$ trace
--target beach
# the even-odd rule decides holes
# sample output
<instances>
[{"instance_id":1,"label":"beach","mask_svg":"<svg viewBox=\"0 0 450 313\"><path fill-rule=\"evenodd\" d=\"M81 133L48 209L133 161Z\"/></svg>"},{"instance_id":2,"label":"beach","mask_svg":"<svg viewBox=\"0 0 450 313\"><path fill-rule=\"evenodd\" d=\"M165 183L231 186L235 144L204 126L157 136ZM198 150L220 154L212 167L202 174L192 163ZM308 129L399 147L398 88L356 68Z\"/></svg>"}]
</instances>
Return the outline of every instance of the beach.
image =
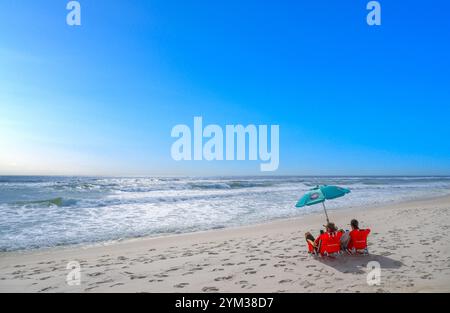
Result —
<instances>
[{"instance_id":1,"label":"beach","mask_svg":"<svg viewBox=\"0 0 450 313\"><path fill-rule=\"evenodd\" d=\"M161 305L180 310L263 309L301 308L298 293L351 293L450 293L450 143L446 139L450 133L450 84L449 1L436 5L406 1L148 1L10 1L0 3L0 293L150 293L149 306Z\"/></svg>"},{"instance_id":2,"label":"beach","mask_svg":"<svg viewBox=\"0 0 450 313\"><path fill-rule=\"evenodd\" d=\"M334 210L330 211L330 217L340 228L349 229L350 218L358 218L360 226L372 229L369 239L370 255L342 255L335 258L318 258L308 255L303 233L309 231L316 235L324 222L324 216L320 212L297 218L289 218L256 225L151 238L132 239L106 245L92 245L34 250L22 252L4 252L0 254L0 292L113 292L250 292L450 292L450 196L368 207ZM80 285L71 286L67 282L67 264L73 260L80 264ZM368 269L367 264L372 261L378 262L381 267L380 285L370 286L367 282Z\"/></svg>"}]
</instances>

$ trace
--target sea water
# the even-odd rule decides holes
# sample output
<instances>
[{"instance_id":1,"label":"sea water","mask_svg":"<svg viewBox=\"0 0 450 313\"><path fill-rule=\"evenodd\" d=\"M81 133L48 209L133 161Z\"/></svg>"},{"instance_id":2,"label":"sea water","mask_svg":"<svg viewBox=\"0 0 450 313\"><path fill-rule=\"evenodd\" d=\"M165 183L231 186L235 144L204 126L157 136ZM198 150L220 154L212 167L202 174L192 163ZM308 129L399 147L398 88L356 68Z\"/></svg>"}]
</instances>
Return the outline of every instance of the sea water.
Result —
<instances>
[{"instance_id":1,"label":"sea water","mask_svg":"<svg viewBox=\"0 0 450 313\"><path fill-rule=\"evenodd\" d=\"M352 192L345 197L326 202L330 211L355 207L365 207L387 203L446 195L450 194L450 177L253 177L175 178L153 177L114 178L96 177L0 177L0 251L26 250L68 245L101 243L136 237L184 233L259 223L284 218L301 216L323 210L320 205L298 209L294 206L301 195L318 184L332 184L349 188Z\"/></svg>"}]
</instances>

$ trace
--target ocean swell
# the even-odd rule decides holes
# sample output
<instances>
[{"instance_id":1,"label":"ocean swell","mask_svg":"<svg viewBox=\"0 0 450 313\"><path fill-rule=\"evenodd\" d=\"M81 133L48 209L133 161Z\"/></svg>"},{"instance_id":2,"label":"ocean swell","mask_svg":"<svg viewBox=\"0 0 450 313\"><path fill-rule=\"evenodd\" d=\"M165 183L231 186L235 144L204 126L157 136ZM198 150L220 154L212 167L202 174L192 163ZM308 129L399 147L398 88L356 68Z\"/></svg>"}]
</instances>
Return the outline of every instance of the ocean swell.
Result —
<instances>
[{"instance_id":1,"label":"ocean swell","mask_svg":"<svg viewBox=\"0 0 450 313\"><path fill-rule=\"evenodd\" d=\"M116 177L112 178L96 177L0 177L0 250L7 251L42 248L72 244L85 244L145 236L188 232L251 224L289 217L300 216L321 210L320 205L299 209L295 208L295 203L304 192L319 184L334 184L352 189L352 193L344 198L337 199L326 203L331 212L342 208L361 207L427 197L450 194L450 177L287 177L231 177L197 178L182 177L172 178L151 177L133 178Z\"/></svg>"}]
</instances>

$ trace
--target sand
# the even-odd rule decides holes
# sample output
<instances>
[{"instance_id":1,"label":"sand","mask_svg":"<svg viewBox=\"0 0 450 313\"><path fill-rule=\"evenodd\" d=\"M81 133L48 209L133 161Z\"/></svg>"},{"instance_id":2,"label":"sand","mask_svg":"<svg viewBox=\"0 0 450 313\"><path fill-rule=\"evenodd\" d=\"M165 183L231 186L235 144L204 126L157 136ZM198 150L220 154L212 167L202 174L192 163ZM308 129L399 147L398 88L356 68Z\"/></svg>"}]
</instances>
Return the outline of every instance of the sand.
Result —
<instances>
[{"instance_id":1,"label":"sand","mask_svg":"<svg viewBox=\"0 0 450 313\"><path fill-rule=\"evenodd\" d=\"M343 228L347 228L351 218L359 219L362 227L369 227L373 230L369 238L370 256L340 256L336 258L316 258L308 255L304 239L304 233L311 230L316 235L324 221L323 214L272 222L267 224L158 238L145 238L125 241L108 245L85 247L59 248L41 251L5 253L0 253L0 292L450 292L450 196L370 208L357 208L329 212L331 219ZM69 261L77 261L81 266L80 285L71 286L65 281L69 272L66 268ZM369 286L367 282L369 261L378 261L381 267L380 285Z\"/></svg>"}]
</instances>

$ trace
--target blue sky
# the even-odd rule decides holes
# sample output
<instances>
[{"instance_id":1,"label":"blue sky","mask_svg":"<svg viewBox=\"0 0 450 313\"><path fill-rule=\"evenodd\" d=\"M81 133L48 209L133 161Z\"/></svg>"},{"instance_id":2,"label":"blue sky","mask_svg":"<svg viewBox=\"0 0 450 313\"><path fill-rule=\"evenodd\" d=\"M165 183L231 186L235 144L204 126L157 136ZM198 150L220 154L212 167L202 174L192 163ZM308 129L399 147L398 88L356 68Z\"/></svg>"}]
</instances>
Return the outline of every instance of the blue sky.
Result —
<instances>
[{"instance_id":1,"label":"blue sky","mask_svg":"<svg viewBox=\"0 0 450 313\"><path fill-rule=\"evenodd\" d=\"M370 28L366 23L366 1L169 1L130 1L82 0L82 27L66 26L66 1L25 1L3 0L0 6L0 174L137 175L259 175L259 162L174 162L170 156L171 130L176 124L192 124L194 116L202 116L205 124L280 124L280 166L275 175L450 175L450 39L450 4L446 1L425 2L400 0L390 1L382 0L382 26Z\"/></svg>"}]
</instances>

